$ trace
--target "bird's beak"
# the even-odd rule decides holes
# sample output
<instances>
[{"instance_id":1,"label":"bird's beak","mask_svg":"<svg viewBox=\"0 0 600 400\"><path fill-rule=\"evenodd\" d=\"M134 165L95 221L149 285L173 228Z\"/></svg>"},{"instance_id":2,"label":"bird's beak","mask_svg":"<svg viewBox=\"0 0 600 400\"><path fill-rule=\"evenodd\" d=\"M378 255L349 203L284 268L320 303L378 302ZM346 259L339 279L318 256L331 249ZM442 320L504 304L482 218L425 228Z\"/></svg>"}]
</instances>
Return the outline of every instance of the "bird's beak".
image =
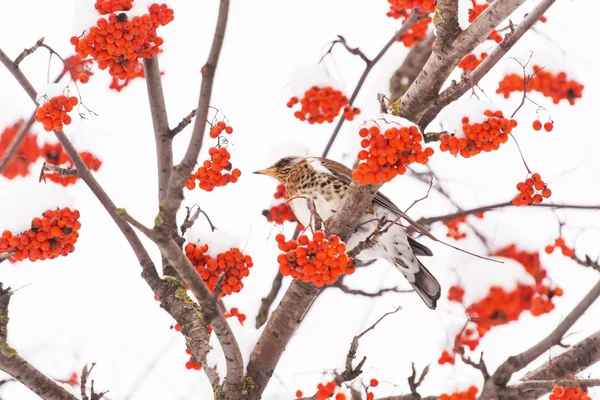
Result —
<instances>
[{"instance_id":1,"label":"bird's beak","mask_svg":"<svg viewBox=\"0 0 600 400\"><path fill-rule=\"evenodd\" d=\"M256 174L260 174L274 177L276 176L275 172L275 168L266 168L268 169L259 170L252 173Z\"/></svg>"}]
</instances>

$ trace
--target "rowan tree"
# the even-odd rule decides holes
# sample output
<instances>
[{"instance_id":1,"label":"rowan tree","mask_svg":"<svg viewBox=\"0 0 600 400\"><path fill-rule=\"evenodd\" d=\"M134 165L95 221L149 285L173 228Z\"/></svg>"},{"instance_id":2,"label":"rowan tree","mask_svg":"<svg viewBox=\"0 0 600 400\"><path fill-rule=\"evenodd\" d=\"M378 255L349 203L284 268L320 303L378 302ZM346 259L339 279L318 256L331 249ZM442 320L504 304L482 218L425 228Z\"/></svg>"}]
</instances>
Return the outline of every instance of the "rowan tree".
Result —
<instances>
[{"instance_id":1,"label":"rowan tree","mask_svg":"<svg viewBox=\"0 0 600 400\"><path fill-rule=\"evenodd\" d=\"M221 0L208 4L157 3L134 0L78 1L70 34L61 28L46 36L43 30L65 24L65 5L40 3L54 16L38 26L25 18L23 5L14 5L13 45L0 49L4 112L0 121L0 365L8 377L0 383L3 398L84 399L148 398L283 399L540 399L592 399L600 383L593 365L600 360L600 336L593 316L600 291L596 212L600 207L594 184L593 144L593 115L584 113L592 72L578 69L579 57L564 51L560 37L593 22L591 9L578 10L578 21L567 20L574 5L548 0L390 0L356 6L339 1L336 14L302 4L239 4ZM402 211L395 223L434 250L428 264L442 283L443 295L435 312L425 308L385 262L361 263L356 256L373 244L368 240L349 250L345 244L383 183ZM323 156L351 166L353 180L339 209L325 221L313 210L314 226L299 225L283 186L251 175L285 155ZM257 25L252 19L266 23L290 21L268 32L270 43L257 32L235 27ZM321 37L332 28L345 30L332 37ZM268 82L253 78L252 71L261 71ZM280 16L259 18L267 8ZM360 23L344 24L345 18L356 18ZM141 354L128 356L129 346Z\"/></svg>"}]
</instances>

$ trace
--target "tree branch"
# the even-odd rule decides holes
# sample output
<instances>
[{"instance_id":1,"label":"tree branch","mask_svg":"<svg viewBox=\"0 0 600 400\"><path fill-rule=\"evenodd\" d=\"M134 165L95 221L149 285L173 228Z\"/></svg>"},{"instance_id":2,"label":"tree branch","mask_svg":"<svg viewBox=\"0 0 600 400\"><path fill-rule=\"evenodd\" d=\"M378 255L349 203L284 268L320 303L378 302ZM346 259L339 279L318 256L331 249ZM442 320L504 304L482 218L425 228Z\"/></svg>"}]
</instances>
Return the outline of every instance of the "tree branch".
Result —
<instances>
[{"instance_id":1,"label":"tree branch","mask_svg":"<svg viewBox=\"0 0 600 400\"><path fill-rule=\"evenodd\" d=\"M433 44L436 38L432 32L424 39L410 49L402 64L394 73L390 79L390 101L393 103L403 96L407 90L412 84L424 66L431 55L433 50Z\"/></svg>"},{"instance_id":2,"label":"tree branch","mask_svg":"<svg viewBox=\"0 0 600 400\"><path fill-rule=\"evenodd\" d=\"M283 276L279 270L278 270L276 275L272 282L272 286L267 296L261 299L261 305L259 309L258 313L256 317L255 324L256 329L258 329L265 324L268 318L269 311L279 292L282 286Z\"/></svg>"},{"instance_id":3,"label":"tree branch","mask_svg":"<svg viewBox=\"0 0 600 400\"><path fill-rule=\"evenodd\" d=\"M402 98L400 104L400 115L414 122L418 122L421 127L420 118L429 103L435 99L439 93L441 88L459 62L477 46L487 38L494 28L520 6L526 0L497 0L490 5L467 29L457 34L454 41L436 45L432 54L417 78Z\"/></svg>"},{"instance_id":4,"label":"tree branch","mask_svg":"<svg viewBox=\"0 0 600 400\"><path fill-rule=\"evenodd\" d=\"M422 127L426 126L438 115L441 110L449 104L458 99L468 91L482 79L502 58L518 41L539 19L550 7L557 0L542 0L524 19L514 30L512 33L506 35L504 39L474 71L464 78L459 83L455 83L446 89L438 96L427 103L418 121L418 125ZM495 1L488 9L493 7L499 1ZM484 15L482 14L473 24L474 24Z\"/></svg>"},{"instance_id":5,"label":"tree branch","mask_svg":"<svg viewBox=\"0 0 600 400\"><path fill-rule=\"evenodd\" d=\"M198 109L194 109L185 117L182 120L177 126L169 131L169 135L173 138L190 124L192 120L196 115Z\"/></svg>"},{"instance_id":6,"label":"tree branch","mask_svg":"<svg viewBox=\"0 0 600 400\"><path fill-rule=\"evenodd\" d=\"M0 281L0 369L13 377L39 396L45 400L76 400L76 397L70 394L53 380L49 378L39 371L18 355L17 351L8 345L7 340L7 327L9 320L8 309L12 293L10 288L4 288Z\"/></svg>"},{"instance_id":7,"label":"tree branch","mask_svg":"<svg viewBox=\"0 0 600 400\"><path fill-rule=\"evenodd\" d=\"M374 297L379 297L386 293L392 292L397 293L410 293L415 291L411 289L404 290L396 288L398 287L383 288L375 292L368 292L358 289L353 289L344 284L342 278L341 278L332 285L327 287L336 288L347 294L360 296L373 298Z\"/></svg>"},{"instance_id":8,"label":"tree branch","mask_svg":"<svg viewBox=\"0 0 600 400\"><path fill-rule=\"evenodd\" d=\"M171 175L165 200L160 205L159 215L156 220L156 226L165 237L176 231L176 214L180 207L183 200L183 188L197 162L198 156L202 145L210 103L214 78L224 38L227 23L229 8L229 0L220 0L220 4L213 41L207 61L201 70L202 80L196 118L191 138L186 152L180 164L175 167Z\"/></svg>"},{"instance_id":9,"label":"tree branch","mask_svg":"<svg viewBox=\"0 0 600 400\"><path fill-rule=\"evenodd\" d=\"M458 1L454 0L438 0L435 13L433 19L434 24L436 28L436 46L443 49L452 45L457 36L461 31L458 20Z\"/></svg>"},{"instance_id":10,"label":"tree branch","mask_svg":"<svg viewBox=\"0 0 600 400\"><path fill-rule=\"evenodd\" d=\"M160 203L164 200L173 167L172 140L172 136L170 135L166 108L158 59L158 55L148 59L144 59L144 69L151 114L154 129L157 155L158 187L158 199Z\"/></svg>"}]
</instances>

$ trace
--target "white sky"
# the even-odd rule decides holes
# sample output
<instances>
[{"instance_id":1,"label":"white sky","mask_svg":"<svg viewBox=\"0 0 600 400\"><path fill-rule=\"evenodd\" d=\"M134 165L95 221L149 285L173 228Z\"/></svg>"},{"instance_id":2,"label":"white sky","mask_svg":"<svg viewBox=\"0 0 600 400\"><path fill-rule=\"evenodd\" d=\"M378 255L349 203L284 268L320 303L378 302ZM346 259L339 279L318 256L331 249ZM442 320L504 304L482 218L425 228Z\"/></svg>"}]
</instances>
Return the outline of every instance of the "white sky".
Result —
<instances>
[{"instance_id":1,"label":"white sky","mask_svg":"<svg viewBox=\"0 0 600 400\"><path fill-rule=\"evenodd\" d=\"M225 114L233 127L232 163L243 172L238 183L209 192L187 192L186 205L201 204L216 226L235 234L255 263L241 293L226 298L226 304L248 315L246 330L238 329L247 355L255 338L254 317L276 271L276 229L263 218L260 211L269 205L277 183L250 173L303 146L311 156L320 154L334 126L312 126L299 122L285 105L291 95L290 78L296 68L314 65L338 33L373 58L397 27L397 21L386 17L387 1L307 0L300 2L233 0L225 43L215 82L212 104ZM86 363L97 362L93 377L99 390L110 390L110 399L206 399L213 398L204 373L185 370L185 345L182 336L169 328L173 321L158 305L142 278L137 261L112 221L83 183L67 190L81 213L82 228L75 252L67 257L45 262L0 265L0 281L18 290L11 299L9 341L20 354L51 377L66 379ZM419 369L434 363L422 387L422 394L439 394L482 384L479 374L469 368L436 365L437 359L464 321L461 309L443 300L435 312L428 311L415 294L392 294L373 300L344 295L331 288L315 304L285 351L264 398L292 398L298 388L310 394L319 382L330 380L323 373L342 368L351 338L395 306L403 307L360 341L359 356L368 355L363 379L378 378L382 383L373 391L378 396L406 393L411 360ZM529 166L551 185L553 202L600 204L598 182L600 167L594 153L600 143L595 118L599 101L598 56L591 49L590 29L600 9L596 2L587 2L585 13L576 2L558 2L547 15L548 20L510 53L526 58L530 50L547 62L565 67L569 76L585 83L584 97L573 108L564 103L557 107L535 93L530 97L550 110L556 128L550 133L532 131L537 108L529 103L516 115L520 126L514 131ZM154 140L144 82L138 79L119 94L108 90L110 79L105 72L97 72L82 89L84 103L99 116L74 123L65 129L80 149L91 149L104 163L97 177L116 204L150 226L157 211ZM170 123L173 127L196 106L200 75L212 38L218 1L171 1L176 20L158 31L165 41L160 61ZM499 151L465 160L437 151L429 163L457 202L465 208L508 200L526 173L513 141ZM489 213L475 224L497 248L513 242L528 250L541 249L558 235L558 220L566 222L565 235L568 244L576 243L577 253L596 257L600 219L597 212L556 212L521 209ZM481 343L490 370L510 355L530 347L554 327L598 279L596 272L583 269L556 254L541 256L545 267L565 292L552 313L535 319L526 313L519 322L492 330ZM0 47L13 58L41 37L65 57L71 55L72 17L75 1L27 1L3 3L4 20L0 27ZM378 112L376 94L387 90L388 77L406 53L401 44L396 44L373 71L355 105L364 110L359 119L345 124L330 157L350 164L359 147L358 125ZM481 275L508 279L502 267L424 240L436 255L425 262L446 289L459 281L470 291L485 290ZM0 128L30 115L34 107L7 71L0 67ZM382 261L347 278L347 285L367 290L396 285L409 286L393 268ZM350 93L363 68L363 62L339 49L326 61L327 71ZM383 188L402 209L424 195L428 187L405 176ZM496 107L509 114L521 100L516 96L507 101L494 94L495 85L504 71L514 71L514 61L503 60L480 85ZM40 49L21 64L24 71L38 89L47 82L48 54ZM414 217L436 215L455 210L441 195L433 194L410 211ZM600 311L599 302L574 327L567 341L573 344L599 328L593 317ZM9 383L0 388L4 400L26 400L38 398L19 384ZM12 183L0 177L0 200L18 196L25 203L36 203L43 193L23 197ZM18 204L0 208L0 230L17 215L27 221L34 217ZM181 159L190 131L189 127L175 141L175 160ZM475 238L457 244L477 253L485 251ZM52 136L36 125L41 140L53 141ZM52 59L50 80L62 67ZM596 366L582 375L599 377L600 371ZM445 236L444 226L434 226L434 235ZM200 217L198 230L210 229ZM149 246L157 262L158 253ZM30 179L37 180L37 168Z\"/></svg>"}]
</instances>

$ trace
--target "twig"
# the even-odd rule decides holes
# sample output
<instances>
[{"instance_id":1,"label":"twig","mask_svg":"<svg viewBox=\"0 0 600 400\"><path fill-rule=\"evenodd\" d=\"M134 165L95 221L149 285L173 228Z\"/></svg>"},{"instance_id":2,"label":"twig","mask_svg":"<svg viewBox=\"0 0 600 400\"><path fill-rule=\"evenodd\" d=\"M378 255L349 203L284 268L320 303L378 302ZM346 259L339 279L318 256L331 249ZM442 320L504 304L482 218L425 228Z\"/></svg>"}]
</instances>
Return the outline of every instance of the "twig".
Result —
<instances>
[{"instance_id":1,"label":"twig","mask_svg":"<svg viewBox=\"0 0 600 400\"><path fill-rule=\"evenodd\" d=\"M317 231L321 231L323 228L323 221L316 209L316 207L313 199L309 197L306 198L307 207L311 213L311 217L314 221L314 230Z\"/></svg>"},{"instance_id":2,"label":"twig","mask_svg":"<svg viewBox=\"0 0 600 400\"><path fill-rule=\"evenodd\" d=\"M191 208L186 206L186 216L180 228L181 232L181 236L184 236L187 230L191 228L194 224L200 215L201 209L198 205L195 205L197 208L193 215L191 215L191 211L193 208L192 206Z\"/></svg>"},{"instance_id":3,"label":"twig","mask_svg":"<svg viewBox=\"0 0 600 400\"><path fill-rule=\"evenodd\" d=\"M88 397L87 392L87 381L92 371L96 364L93 362L91 366L88 370L87 363L83 368L81 374L81 383L80 385L82 400L100 400L108 391L103 392L99 393L95 393L94 388L94 380L91 381L91 386L90 397Z\"/></svg>"},{"instance_id":4,"label":"twig","mask_svg":"<svg viewBox=\"0 0 600 400\"><path fill-rule=\"evenodd\" d=\"M408 380L409 387L412 395L419 396L419 395L417 391L418 387L421 385L429 371L429 365L424 368L418 380L416 380L416 371L415 367L414 362L410 364L412 368L412 373Z\"/></svg>"},{"instance_id":5,"label":"twig","mask_svg":"<svg viewBox=\"0 0 600 400\"><path fill-rule=\"evenodd\" d=\"M493 204L486 206L482 206L449 214L431 217L422 218L418 220L419 223L425 225L440 221L445 221L473 214L495 210L508 207L515 207L511 200L506 202ZM600 205L586 205L564 204L554 204L542 203L540 204L533 204L529 207L540 208L563 209L588 210L600 210Z\"/></svg>"},{"instance_id":6,"label":"twig","mask_svg":"<svg viewBox=\"0 0 600 400\"><path fill-rule=\"evenodd\" d=\"M395 42L419 19L419 17L416 12L413 12L410 17L406 20L400 28L384 46L373 60L366 61L366 66L349 100L349 104L352 105L356 99L365 81L372 69ZM342 115L339 119L337 124L322 154L322 157L326 157L338 135L346 118Z\"/></svg>"},{"instance_id":7,"label":"twig","mask_svg":"<svg viewBox=\"0 0 600 400\"><path fill-rule=\"evenodd\" d=\"M428 198L431 190L433 186L433 174L429 174L429 184L428 189L426 193L423 197L420 198L415 200L404 212L406 213L415 205L421 201L422 201Z\"/></svg>"},{"instance_id":8,"label":"twig","mask_svg":"<svg viewBox=\"0 0 600 400\"><path fill-rule=\"evenodd\" d=\"M600 272L600 267L599 260L594 261L587 255L585 255L585 259L580 258L575 255L574 255L570 258L578 264L585 267L591 268L599 272Z\"/></svg>"},{"instance_id":9,"label":"twig","mask_svg":"<svg viewBox=\"0 0 600 400\"><path fill-rule=\"evenodd\" d=\"M156 236L154 231L144 225L133 217L123 208L118 208L120 209L116 209L116 213L131 225L139 230L151 239L152 239Z\"/></svg>"},{"instance_id":10,"label":"twig","mask_svg":"<svg viewBox=\"0 0 600 400\"><path fill-rule=\"evenodd\" d=\"M158 189L158 199L161 203L165 198L173 166L172 141L172 137L170 134L165 101L163 92L161 75L157 55L149 59L143 59L144 66L145 78L154 130L157 153Z\"/></svg>"},{"instance_id":11,"label":"twig","mask_svg":"<svg viewBox=\"0 0 600 400\"><path fill-rule=\"evenodd\" d=\"M25 58L35 52L43 43L45 38L43 37L37 41L35 45L29 48L24 49L20 55L14 60L14 64L18 66Z\"/></svg>"},{"instance_id":12,"label":"twig","mask_svg":"<svg viewBox=\"0 0 600 400\"><path fill-rule=\"evenodd\" d=\"M169 130L169 135L173 138L190 124L192 120L196 115L198 109L194 109L185 117L183 119L175 128Z\"/></svg>"},{"instance_id":13,"label":"twig","mask_svg":"<svg viewBox=\"0 0 600 400\"><path fill-rule=\"evenodd\" d=\"M278 272L273 280L271 288L267 296L261 299L261 305L255 320L255 326L257 330L264 325L267 320L269 311L270 308L278 294L281 287L282 286L283 276L280 271L276 271Z\"/></svg>"},{"instance_id":14,"label":"twig","mask_svg":"<svg viewBox=\"0 0 600 400\"><path fill-rule=\"evenodd\" d=\"M48 171L54 172L59 176L78 176L78 172L76 168L70 168L62 167L44 162L41 169L39 178L39 182L45 179L45 173Z\"/></svg>"},{"instance_id":15,"label":"twig","mask_svg":"<svg viewBox=\"0 0 600 400\"><path fill-rule=\"evenodd\" d=\"M372 298L382 296L383 294L391 292L396 293L410 293L415 291L411 289L398 289L397 287L383 288L375 292L368 292L358 289L353 289L344 284L342 280L340 279L330 286L328 287L336 288L347 294L360 296Z\"/></svg>"},{"instance_id":16,"label":"twig","mask_svg":"<svg viewBox=\"0 0 600 400\"><path fill-rule=\"evenodd\" d=\"M359 56L364 62L368 65L371 61L358 47L354 48L349 47L344 37L340 35L337 35L338 39L332 43L332 49L334 45L338 43L342 44L343 46L350 54Z\"/></svg>"}]
</instances>

